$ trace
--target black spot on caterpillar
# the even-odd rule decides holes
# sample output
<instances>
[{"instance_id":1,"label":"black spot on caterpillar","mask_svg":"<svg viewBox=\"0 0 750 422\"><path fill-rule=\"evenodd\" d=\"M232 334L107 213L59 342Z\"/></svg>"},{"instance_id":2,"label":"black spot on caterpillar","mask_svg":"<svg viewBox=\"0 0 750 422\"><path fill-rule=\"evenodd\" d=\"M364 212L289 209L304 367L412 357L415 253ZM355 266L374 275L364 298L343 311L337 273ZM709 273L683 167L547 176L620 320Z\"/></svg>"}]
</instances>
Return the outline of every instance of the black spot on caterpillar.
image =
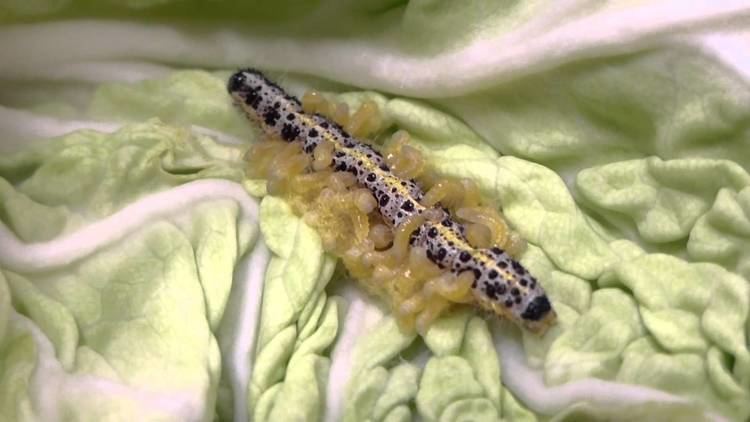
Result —
<instances>
[{"instance_id":1,"label":"black spot on caterpillar","mask_svg":"<svg viewBox=\"0 0 750 422\"><path fill-rule=\"evenodd\" d=\"M348 171L355 175L359 185L366 188L377 198L378 210L386 223L394 230L416 215L425 213L428 209L419 202L424 195L420 187L412 180L402 180L391 172L383 157L369 145L352 137L339 125L320 115L305 113L299 101L285 92L256 69L244 69L230 76L227 87L229 94L250 119L260 124L264 131L288 142L301 142L305 152L310 154L322 143L330 143L334 152L331 164L336 171ZM457 275L470 271L475 277L472 287L472 293L476 303L481 309L511 320L533 332L542 333L555 321L556 315L540 283L532 283L523 278L529 272L503 250L496 247L490 249L474 248L466 241L464 227L452 218L448 211L439 206L428 210L437 217L428 219L412 232L410 244L424 248L430 260L440 267Z\"/></svg>"}]
</instances>

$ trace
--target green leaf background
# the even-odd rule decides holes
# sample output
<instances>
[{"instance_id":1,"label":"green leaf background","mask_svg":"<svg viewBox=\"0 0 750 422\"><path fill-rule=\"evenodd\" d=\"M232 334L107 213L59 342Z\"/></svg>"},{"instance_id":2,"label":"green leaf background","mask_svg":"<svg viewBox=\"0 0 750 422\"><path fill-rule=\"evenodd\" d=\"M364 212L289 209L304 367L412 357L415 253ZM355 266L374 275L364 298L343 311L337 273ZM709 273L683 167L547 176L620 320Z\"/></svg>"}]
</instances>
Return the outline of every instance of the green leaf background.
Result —
<instances>
[{"instance_id":1,"label":"green leaf background","mask_svg":"<svg viewBox=\"0 0 750 422\"><path fill-rule=\"evenodd\" d=\"M747 420L750 415L750 103L749 8L737 0L708 5L658 1L645 2L339 1L5 1L0 1L0 321L0 420L344 420L348 421L471 420ZM424 337L402 334L384 306L336 271L336 260L323 252L318 236L279 199L266 195L262 182L245 179L242 153L260 134L233 108L224 88L227 76L238 66L258 66L297 96L312 87L354 107L368 98L379 103L387 132L404 128L438 173L473 179L530 245L521 260L543 282L559 314L559 324L541 339L465 310L442 317Z\"/></svg>"}]
</instances>

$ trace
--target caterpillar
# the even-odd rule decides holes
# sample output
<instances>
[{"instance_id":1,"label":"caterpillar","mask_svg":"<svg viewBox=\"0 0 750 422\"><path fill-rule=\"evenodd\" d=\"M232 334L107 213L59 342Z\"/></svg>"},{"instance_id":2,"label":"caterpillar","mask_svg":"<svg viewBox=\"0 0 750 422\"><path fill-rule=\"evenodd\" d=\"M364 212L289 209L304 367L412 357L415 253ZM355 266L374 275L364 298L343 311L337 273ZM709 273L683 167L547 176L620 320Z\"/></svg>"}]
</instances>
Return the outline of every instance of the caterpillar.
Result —
<instances>
[{"instance_id":1,"label":"caterpillar","mask_svg":"<svg viewBox=\"0 0 750 422\"><path fill-rule=\"evenodd\" d=\"M251 120L259 124L265 134L279 138L287 143L298 143L304 153L318 161L323 157L325 167L351 174L359 187L367 189L375 200L375 207L384 223L394 231L403 233L408 239L408 247L424 250L428 260L449 276L441 278L447 282L435 288L443 290L446 297L457 298L461 295L450 290L459 291L464 285L471 301L484 311L509 320L534 333L541 335L556 322L556 314L543 288L535 277L521 264L500 247L475 248L467 240L465 227L454 219L448 210L437 204L433 206L422 205L425 194L415 181L398 177L391 169L381 153L369 144L353 137L338 124L322 115L304 112L301 102L264 76L259 70L243 69L233 74L228 80L227 89L235 105Z\"/></svg>"}]
</instances>

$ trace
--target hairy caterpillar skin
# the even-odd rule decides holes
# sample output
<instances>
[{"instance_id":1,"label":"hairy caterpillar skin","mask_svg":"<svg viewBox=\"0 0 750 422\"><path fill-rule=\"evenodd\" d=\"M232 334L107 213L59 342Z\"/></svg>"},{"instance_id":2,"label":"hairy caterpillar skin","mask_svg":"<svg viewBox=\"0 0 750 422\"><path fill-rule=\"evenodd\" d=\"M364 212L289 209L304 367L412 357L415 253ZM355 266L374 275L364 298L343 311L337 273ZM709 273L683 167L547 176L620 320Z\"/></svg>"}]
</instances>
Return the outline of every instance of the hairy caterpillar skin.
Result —
<instances>
[{"instance_id":1,"label":"hairy caterpillar skin","mask_svg":"<svg viewBox=\"0 0 750 422\"><path fill-rule=\"evenodd\" d=\"M266 133L275 135L288 142L301 141L305 153L312 154L321 143L332 143L334 153L330 165L337 171L351 172L356 177L358 184L368 189L377 200L378 210L387 224L395 229L416 216L424 217L424 222L411 234L410 245L425 247L428 259L440 267L457 275L469 271L473 273L472 294L479 307L501 317L509 319L533 332L541 334L556 321L556 315L541 285L524 267L500 248L476 249L466 241L464 227L453 219L445 209L439 207L427 208L420 203L424 195L420 187L412 180L402 180L391 172L382 155L369 145L353 138L337 124L321 116L304 113L300 102L255 70L247 69L239 71L230 77L227 88L236 105L252 120L258 122Z\"/></svg>"}]
</instances>

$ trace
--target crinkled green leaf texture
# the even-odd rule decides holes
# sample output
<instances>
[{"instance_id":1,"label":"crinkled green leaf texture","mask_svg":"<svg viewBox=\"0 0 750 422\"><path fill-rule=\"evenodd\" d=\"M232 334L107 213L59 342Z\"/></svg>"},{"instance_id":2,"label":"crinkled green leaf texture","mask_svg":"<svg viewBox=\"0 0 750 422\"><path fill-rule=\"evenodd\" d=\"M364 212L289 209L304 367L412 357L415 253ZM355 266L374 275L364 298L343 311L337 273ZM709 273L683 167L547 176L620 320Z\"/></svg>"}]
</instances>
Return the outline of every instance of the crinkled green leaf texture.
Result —
<instances>
[{"instance_id":1,"label":"crinkled green leaf texture","mask_svg":"<svg viewBox=\"0 0 750 422\"><path fill-rule=\"evenodd\" d=\"M330 421L581 420L748 420L750 413L750 63L747 2L561 2L427 1L303 2L284 0L251 2L134 0L101 3L72 0L0 1L0 197L0 420L325 420ZM444 317L423 337L401 333L387 310L337 270L335 259L323 252L319 237L279 199L266 195L263 182L245 178L243 153L259 134L232 106L223 85L236 66L260 66L296 95L313 87L353 106L369 98L379 104L384 116L383 142L393 130L406 129L438 173L473 179L530 245L521 260L543 282L559 315L559 324L542 339L463 309Z\"/></svg>"}]
</instances>

